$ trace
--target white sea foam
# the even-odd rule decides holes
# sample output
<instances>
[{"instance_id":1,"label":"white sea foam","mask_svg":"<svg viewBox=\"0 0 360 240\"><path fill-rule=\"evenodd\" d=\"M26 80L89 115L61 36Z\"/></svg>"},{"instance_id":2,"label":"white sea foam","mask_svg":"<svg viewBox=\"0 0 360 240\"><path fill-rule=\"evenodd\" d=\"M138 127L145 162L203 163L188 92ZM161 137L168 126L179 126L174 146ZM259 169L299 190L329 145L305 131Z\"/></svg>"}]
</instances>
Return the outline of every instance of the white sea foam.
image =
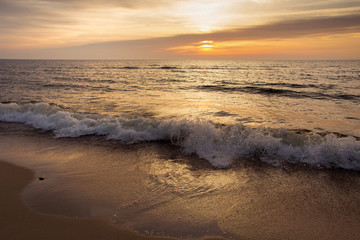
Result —
<instances>
[{"instance_id":1,"label":"white sea foam","mask_svg":"<svg viewBox=\"0 0 360 240\"><path fill-rule=\"evenodd\" d=\"M285 163L305 163L312 166L329 168L333 167L356 170L360 170L360 142L352 137L339 138L333 134L322 137L315 135L309 137L297 135L285 130L271 131L265 128L254 129L241 125L222 126L218 127L209 122L200 120L193 121L187 120L175 120L163 121L145 118L130 119L122 118L93 118L77 117L68 111L62 111L59 107L43 103L19 105L15 103L9 104L0 104L0 121L24 123L39 129L54 131L56 137L77 137L85 135L103 135L108 139L115 139L129 144L146 141L167 140L173 144L181 146L186 154L195 154L211 163L215 167L228 167L235 161L247 158L258 159L276 166Z\"/></svg>"}]
</instances>

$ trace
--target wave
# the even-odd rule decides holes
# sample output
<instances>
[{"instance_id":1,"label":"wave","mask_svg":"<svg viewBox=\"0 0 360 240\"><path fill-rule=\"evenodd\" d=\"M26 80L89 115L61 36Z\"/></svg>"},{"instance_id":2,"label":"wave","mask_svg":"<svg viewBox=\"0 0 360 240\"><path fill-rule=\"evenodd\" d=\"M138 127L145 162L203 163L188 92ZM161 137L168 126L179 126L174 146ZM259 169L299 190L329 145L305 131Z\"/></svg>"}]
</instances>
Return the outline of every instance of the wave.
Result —
<instances>
[{"instance_id":1,"label":"wave","mask_svg":"<svg viewBox=\"0 0 360 240\"><path fill-rule=\"evenodd\" d=\"M36 128L54 132L55 137L78 137L86 135L101 135L109 139L118 140L127 144L149 141L168 141L175 145L181 146L185 154L195 154L211 163L214 167L221 168L230 167L233 163L246 159L256 159L277 166L288 163L297 164L306 164L312 166L326 168L340 168L360 171L360 142L351 136L339 137L334 134L323 136L312 134L299 134L283 129L273 130L266 128L260 128L254 129L241 124L224 126L201 120L158 120L146 118L138 118L134 119L105 117L87 117L69 112L48 103L34 103L21 105L14 103L0 103L0 121L23 123Z\"/></svg>"},{"instance_id":2,"label":"wave","mask_svg":"<svg viewBox=\"0 0 360 240\"><path fill-rule=\"evenodd\" d=\"M280 82L278 83L269 83L257 84L255 85L266 86L276 86L292 88L311 88L325 90L329 90L334 88L335 86L332 84L302 84L290 83Z\"/></svg>"},{"instance_id":3,"label":"wave","mask_svg":"<svg viewBox=\"0 0 360 240\"><path fill-rule=\"evenodd\" d=\"M253 69L260 70L274 70L278 68L288 68L287 66L273 67L268 67L262 66L258 67L246 66L240 66L242 67L230 65L214 66L189 65L164 65L154 64L150 64L148 65L124 66L117 66L111 67L107 66L102 68L105 69L136 70L151 69L156 70L154 69L175 70L227 70L249 70Z\"/></svg>"},{"instance_id":4,"label":"wave","mask_svg":"<svg viewBox=\"0 0 360 240\"><path fill-rule=\"evenodd\" d=\"M274 95L287 97L292 98L301 98L324 99L350 100L356 102L360 101L360 95L355 95L339 93L335 94L330 94L319 92L312 92L298 91L286 89L282 89L269 87L251 86L237 87L231 87L220 85L202 85L195 88L197 89L207 91L216 91L234 93L238 92L254 94L269 95Z\"/></svg>"}]
</instances>

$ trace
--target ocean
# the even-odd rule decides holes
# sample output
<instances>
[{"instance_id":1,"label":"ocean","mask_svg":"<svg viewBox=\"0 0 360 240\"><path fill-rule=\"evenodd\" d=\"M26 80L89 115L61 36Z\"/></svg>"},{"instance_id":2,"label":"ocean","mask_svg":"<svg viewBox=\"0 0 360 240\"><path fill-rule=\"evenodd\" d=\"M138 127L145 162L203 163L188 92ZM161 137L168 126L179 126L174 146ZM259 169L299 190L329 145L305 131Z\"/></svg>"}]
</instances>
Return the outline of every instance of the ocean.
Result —
<instances>
[{"instance_id":1,"label":"ocean","mask_svg":"<svg viewBox=\"0 0 360 240\"><path fill-rule=\"evenodd\" d=\"M0 60L0 128L1 146L0 159L11 159L18 164L27 166L46 176L47 185L36 181L25 190L23 197L30 207L43 213L83 217L111 217L114 224L145 234L180 237L222 236L231 239L310 239L315 236L325 239L348 236L359 232L356 228L360 223L360 177L360 61L281 60L273 61L217 60Z\"/></svg>"}]
</instances>

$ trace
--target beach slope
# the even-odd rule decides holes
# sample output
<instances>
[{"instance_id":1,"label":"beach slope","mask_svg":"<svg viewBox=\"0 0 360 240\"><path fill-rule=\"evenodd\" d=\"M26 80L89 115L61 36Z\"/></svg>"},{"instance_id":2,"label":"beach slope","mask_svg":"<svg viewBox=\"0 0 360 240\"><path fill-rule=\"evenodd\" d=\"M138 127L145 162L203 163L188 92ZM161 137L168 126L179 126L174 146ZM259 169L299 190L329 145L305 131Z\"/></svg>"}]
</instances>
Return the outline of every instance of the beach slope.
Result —
<instances>
[{"instance_id":1,"label":"beach slope","mask_svg":"<svg viewBox=\"0 0 360 240\"><path fill-rule=\"evenodd\" d=\"M109 222L103 219L85 218L80 219L46 215L37 213L28 208L21 200L20 194L24 187L34 179L34 173L30 170L0 161L0 188L2 192L0 196L0 239L15 240L27 239L28 240L46 240L50 239L55 240L71 239L84 240L100 239L104 240L117 239L137 240L148 239L170 239L172 238L142 236L128 230L118 228L114 226ZM222 239L220 238L206 238L209 239Z\"/></svg>"}]
</instances>

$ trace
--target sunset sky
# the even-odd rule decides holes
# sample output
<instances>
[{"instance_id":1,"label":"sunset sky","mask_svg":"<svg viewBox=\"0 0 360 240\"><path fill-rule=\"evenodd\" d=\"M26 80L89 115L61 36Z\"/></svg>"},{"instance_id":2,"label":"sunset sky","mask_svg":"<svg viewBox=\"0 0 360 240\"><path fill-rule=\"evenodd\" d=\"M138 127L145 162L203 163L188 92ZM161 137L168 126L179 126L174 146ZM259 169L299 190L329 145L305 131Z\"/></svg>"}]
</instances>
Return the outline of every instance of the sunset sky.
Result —
<instances>
[{"instance_id":1,"label":"sunset sky","mask_svg":"<svg viewBox=\"0 0 360 240\"><path fill-rule=\"evenodd\" d=\"M167 1L163 0L5 0L0 0L0 58L56 58L101 59L162 58L200 58L289 59L360 59L360 0L182 0Z\"/></svg>"}]
</instances>

